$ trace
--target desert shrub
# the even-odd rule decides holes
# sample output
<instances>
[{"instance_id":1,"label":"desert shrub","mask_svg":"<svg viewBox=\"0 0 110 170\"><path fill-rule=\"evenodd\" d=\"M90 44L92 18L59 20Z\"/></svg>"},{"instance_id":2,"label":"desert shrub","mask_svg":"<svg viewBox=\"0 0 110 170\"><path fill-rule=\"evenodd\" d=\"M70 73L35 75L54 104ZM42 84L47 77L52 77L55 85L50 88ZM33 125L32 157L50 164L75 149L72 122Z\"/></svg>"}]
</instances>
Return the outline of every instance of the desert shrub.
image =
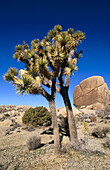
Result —
<instances>
[{"instance_id":1,"label":"desert shrub","mask_svg":"<svg viewBox=\"0 0 110 170\"><path fill-rule=\"evenodd\" d=\"M41 146L41 137L38 135L33 135L29 136L29 138L27 139L26 146L27 146L29 150L34 150Z\"/></svg>"},{"instance_id":2,"label":"desert shrub","mask_svg":"<svg viewBox=\"0 0 110 170\"><path fill-rule=\"evenodd\" d=\"M9 117L10 115L7 113L4 114L5 117Z\"/></svg>"},{"instance_id":3,"label":"desert shrub","mask_svg":"<svg viewBox=\"0 0 110 170\"><path fill-rule=\"evenodd\" d=\"M0 106L0 113L3 113L7 111L6 107L4 106Z\"/></svg>"},{"instance_id":4,"label":"desert shrub","mask_svg":"<svg viewBox=\"0 0 110 170\"><path fill-rule=\"evenodd\" d=\"M109 131L110 133L110 127L106 126L108 127L97 127L93 129L92 134L94 136L100 138L106 137L106 135Z\"/></svg>"},{"instance_id":5,"label":"desert shrub","mask_svg":"<svg viewBox=\"0 0 110 170\"><path fill-rule=\"evenodd\" d=\"M102 109L103 110L98 110L96 111L96 115L101 118L105 117L104 116L104 110Z\"/></svg>"},{"instance_id":6,"label":"desert shrub","mask_svg":"<svg viewBox=\"0 0 110 170\"><path fill-rule=\"evenodd\" d=\"M30 132L35 130L36 129L32 126L34 125L30 125L26 127L28 128L26 130Z\"/></svg>"},{"instance_id":7,"label":"desert shrub","mask_svg":"<svg viewBox=\"0 0 110 170\"><path fill-rule=\"evenodd\" d=\"M93 116L90 118L90 122L96 122L96 118L97 117Z\"/></svg>"},{"instance_id":8,"label":"desert shrub","mask_svg":"<svg viewBox=\"0 0 110 170\"><path fill-rule=\"evenodd\" d=\"M62 153L63 151L65 153L69 151L69 147L70 141L68 136L63 136L62 143L61 141L62 147L61 151L62 149Z\"/></svg>"},{"instance_id":9,"label":"desert shrub","mask_svg":"<svg viewBox=\"0 0 110 170\"><path fill-rule=\"evenodd\" d=\"M45 107L41 106L42 107L31 108L26 111L25 112L22 118L23 123L27 124L28 125L30 124L36 127L39 126L44 126L42 125L47 126L51 125L51 116L49 111L48 113L48 111Z\"/></svg>"},{"instance_id":10,"label":"desert shrub","mask_svg":"<svg viewBox=\"0 0 110 170\"><path fill-rule=\"evenodd\" d=\"M67 136L63 136L61 144L62 146L61 148L61 152L66 153L73 154L73 153L75 150L78 151L81 149L81 146L79 142L78 146L75 142L71 142L69 137Z\"/></svg>"},{"instance_id":11,"label":"desert shrub","mask_svg":"<svg viewBox=\"0 0 110 170\"><path fill-rule=\"evenodd\" d=\"M81 113L82 117L85 113L83 112Z\"/></svg>"},{"instance_id":12,"label":"desert shrub","mask_svg":"<svg viewBox=\"0 0 110 170\"><path fill-rule=\"evenodd\" d=\"M103 146L109 148L110 148L110 138L107 138L105 142L104 144L103 142Z\"/></svg>"}]
</instances>

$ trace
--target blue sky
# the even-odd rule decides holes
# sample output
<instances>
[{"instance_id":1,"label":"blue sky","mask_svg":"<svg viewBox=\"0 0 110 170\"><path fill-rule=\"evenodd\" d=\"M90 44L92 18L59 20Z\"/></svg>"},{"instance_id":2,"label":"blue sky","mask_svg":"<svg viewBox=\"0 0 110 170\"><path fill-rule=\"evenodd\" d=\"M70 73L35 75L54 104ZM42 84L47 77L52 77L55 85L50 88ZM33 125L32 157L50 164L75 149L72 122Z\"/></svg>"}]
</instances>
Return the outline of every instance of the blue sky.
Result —
<instances>
[{"instance_id":1,"label":"blue sky","mask_svg":"<svg viewBox=\"0 0 110 170\"><path fill-rule=\"evenodd\" d=\"M5 105L11 104L18 105L26 105L37 106L42 105L48 108L48 103L44 97L40 96L30 96L30 95L23 97L19 96L11 85L3 80L3 74L6 73L9 67L17 67L19 70L23 66L11 57L14 53L14 49L17 44L22 44L23 40L24 41L29 44L33 39L38 38L41 40L47 33L51 29L58 24L62 25L63 30L67 30L69 27L74 28L75 31L78 30L84 31L86 35L86 39L80 46L81 49L84 49L83 58L79 59L78 64L78 70L71 79L69 93L72 104L73 102L73 93L75 86L79 84L82 80L86 78L95 75L102 75L110 90L110 27L110 0L70 0L66 1L62 0L49 1L49 0L44 1L30 0L18 0L20 1L12 0L1 0L0 3L0 105L4 104ZM64 106L61 96L57 94L56 99L56 107L60 107Z\"/></svg>"}]
</instances>

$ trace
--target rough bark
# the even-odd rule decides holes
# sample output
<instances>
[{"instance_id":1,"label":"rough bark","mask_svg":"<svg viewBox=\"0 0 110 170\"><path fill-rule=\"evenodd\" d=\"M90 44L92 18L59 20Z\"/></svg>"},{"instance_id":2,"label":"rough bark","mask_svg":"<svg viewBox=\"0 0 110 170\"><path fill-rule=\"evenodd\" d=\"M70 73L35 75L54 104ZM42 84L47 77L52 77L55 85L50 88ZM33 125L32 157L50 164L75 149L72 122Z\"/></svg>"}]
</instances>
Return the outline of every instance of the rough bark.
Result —
<instances>
[{"instance_id":1,"label":"rough bark","mask_svg":"<svg viewBox=\"0 0 110 170\"><path fill-rule=\"evenodd\" d=\"M56 89L56 76L54 72L53 74L53 78L51 84L51 95L44 89L42 87L42 91L41 92L44 97L48 100L49 104L50 112L51 112L52 122L53 127L54 141L54 154L58 154L60 150L60 138L58 125L57 121L57 117L55 103Z\"/></svg>"},{"instance_id":2,"label":"rough bark","mask_svg":"<svg viewBox=\"0 0 110 170\"><path fill-rule=\"evenodd\" d=\"M49 101L49 106L52 117L53 132L54 136L54 154L58 154L60 150L60 141L59 130L57 120L56 109L55 105L55 101L54 100L50 100L52 101Z\"/></svg>"},{"instance_id":3,"label":"rough bark","mask_svg":"<svg viewBox=\"0 0 110 170\"><path fill-rule=\"evenodd\" d=\"M61 94L63 98L65 104L66 110L68 116L68 120L70 135L71 144L74 148L75 149L80 149L80 143L78 139L77 130L75 120L75 118L73 114L72 108L68 94L68 88L66 87L64 87L62 91L61 89Z\"/></svg>"}]
</instances>

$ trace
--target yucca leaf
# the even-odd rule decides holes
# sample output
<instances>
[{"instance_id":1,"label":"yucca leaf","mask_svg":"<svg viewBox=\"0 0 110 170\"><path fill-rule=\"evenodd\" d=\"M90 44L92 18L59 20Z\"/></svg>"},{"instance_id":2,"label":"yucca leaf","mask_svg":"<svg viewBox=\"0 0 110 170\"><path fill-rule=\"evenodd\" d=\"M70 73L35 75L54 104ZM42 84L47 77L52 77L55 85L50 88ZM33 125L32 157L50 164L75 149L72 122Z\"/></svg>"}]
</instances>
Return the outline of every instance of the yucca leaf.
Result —
<instances>
[{"instance_id":1,"label":"yucca leaf","mask_svg":"<svg viewBox=\"0 0 110 170\"><path fill-rule=\"evenodd\" d=\"M68 34L73 34L74 30L75 29L69 28L67 31Z\"/></svg>"},{"instance_id":2,"label":"yucca leaf","mask_svg":"<svg viewBox=\"0 0 110 170\"><path fill-rule=\"evenodd\" d=\"M60 32L62 30L62 26L60 25L56 25L55 27L54 25L54 29L56 32Z\"/></svg>"},{"instance_id":3,"label":"yucca leaf","mask_svg":"<svg viewBox=\"0 0 110 170\"><path fill-rule=\"evenodd\" d=\"M18 59L20 55L19 54L17 51L13 56L14 59Z\"/></svg>"},{"instance_id":4,"label":"yucca leaf","mask_svg":"<svg viewBox=\"0 0 110 170\"><path fill-rule=\"evenodd\" d=\"M83 33L83 32L79 30L75 32L72 36L74 38L79 40L80 41L84 40L85 38L85 33Z\"/></svg>"},{"instance_id":5,"label":"yucca leaf","mask_svg":"<svg viewBox=\"0 0 110 170\"><path fill-rule=\"evenodd\" d=\"M48 33L49 38L51 38L55 37L56 33L55 30L50 30Z\"/></svg>"},{"instance_id":6,"label":"yucca leaf","mask_svg":"<svg viewBox=\"0 0 110 170\"><path fill-rule=\"evenodd\" d=\"M18 45L15 47L15 51L21 51L22 50L22 46L20 45Z\"/></svg>"},{"instance_id":7,"label":"yucca leaf","mask_svg":"<svg viewBox=\"0 0 110 170\"><path fill-rule=\"evenodd\" d=\"M7 81L13 81L14 76L17 76L18 72L19 71L15 68L13 68L11 67L5 75L4 73L4 79Z\"/></svg>"},{"instance_id":8,"label":"yucca leaf","mask_svg":"<svg viewBox=\"0 0 110 170\"><path fill-rule=\"evenodd\" d=\"M29 45L28 47L28 44L24 44L23 47L24 49L28 49Z\"/></svg>"}]
</instances>

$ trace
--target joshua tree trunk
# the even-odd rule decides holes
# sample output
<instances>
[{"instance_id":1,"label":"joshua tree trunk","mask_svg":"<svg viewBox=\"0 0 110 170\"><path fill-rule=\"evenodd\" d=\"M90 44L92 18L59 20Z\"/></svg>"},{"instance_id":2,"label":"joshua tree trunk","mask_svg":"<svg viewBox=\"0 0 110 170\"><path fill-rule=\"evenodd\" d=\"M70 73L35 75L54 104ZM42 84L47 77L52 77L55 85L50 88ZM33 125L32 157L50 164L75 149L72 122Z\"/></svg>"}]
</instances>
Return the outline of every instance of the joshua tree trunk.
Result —
<instances>
[{"instance_id":1,"label":"joshua tree trunk","mask_svg":"<svg viewBox=\"0 0 110 170\"><path fill-rule=\"evenodd\" d=\"M49 106L52 117L53 132L54 136L54 154L57 154L60 150L60 141L59 130L57 120L56 109L55 105L55 101L54 100L50 100L49 102Z\"/></svg>"},{"instance_id":2,"label":"joshua tree trunk","mask_svg":"<svg viewBox=\"0 0 110 170\"><path fill-rule=\"evenodd\" d=\"M65 104L66 110L68 117L68 121L70 134L71 144L75 149L80 149L80 144L78 140L77 130L75 120L75 118L73 114L72 108L68 94L68 87L64 87L61 91L61 94L63 98Z\"/></svg>"},{"instance_id":3,"label":"joshua tree trunk","mask_svg":"<svg viewBox=\"0 0 110 170\"><path fill-rule=\"evenodd\" d=\"M53 128L54 140L54 154L57 154L60 150L60 141L59 130L57 121L57 117L55 103L55 93L56 95L55 91L56 93L55 89L54 85L55 87L55 83L53 83L51 95L49 95L43 88L42 91L42 95L46 98L49 103L49 106L51 115Z\"/></svg>"}]
</instances>

